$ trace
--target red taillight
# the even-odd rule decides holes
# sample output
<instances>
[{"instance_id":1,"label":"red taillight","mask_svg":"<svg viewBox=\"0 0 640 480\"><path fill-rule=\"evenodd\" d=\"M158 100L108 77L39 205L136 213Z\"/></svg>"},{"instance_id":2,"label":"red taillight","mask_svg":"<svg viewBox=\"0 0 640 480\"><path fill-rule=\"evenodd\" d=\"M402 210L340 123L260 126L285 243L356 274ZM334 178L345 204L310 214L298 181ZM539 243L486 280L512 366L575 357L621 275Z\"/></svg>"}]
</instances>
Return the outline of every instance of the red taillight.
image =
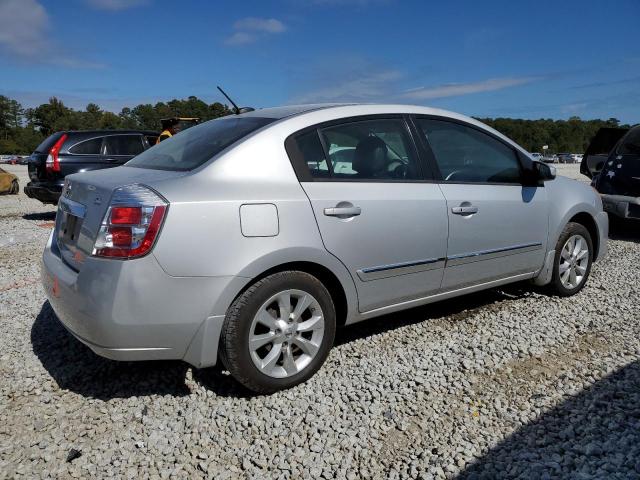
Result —
<instances>
[{"instance_id":1,"label":"red taillight","mask_svg":"<svg viewBox=\"0 0 640 480\"><path fill-rule=\"evenodd\" d=\"M50 149L45 164L45 166L47 173L56 172L60 172L59 152L67 138L67 134L63 134Z\"/></svg>"},{"instance_id":2,"label":"red taillight","mask_svg":"<svg viewBox=\"0 0 640 480\"><path fill-rule=\"evenodd\" d=\"M167 209L167 203L154 192L146 187L138 185L133 185L116 190L112 204L105 216L93 249L93 255L103 257L112 257L128 259L142 256L149 252L153 246L163 222ZM121 205L126 201L130 205Z\"/></svg>"},{"instance_id":3,"label":"red taillight","mask_svg":"<svg viewBox=\"0 0 640 480\"><path fill-rule=\"evenodd\" d=\"M110 223L115 225L118 224L133 225L140 224L142 217L142 207L113 207L111 211L111 221Z\"/></svg>"}]
</instances>

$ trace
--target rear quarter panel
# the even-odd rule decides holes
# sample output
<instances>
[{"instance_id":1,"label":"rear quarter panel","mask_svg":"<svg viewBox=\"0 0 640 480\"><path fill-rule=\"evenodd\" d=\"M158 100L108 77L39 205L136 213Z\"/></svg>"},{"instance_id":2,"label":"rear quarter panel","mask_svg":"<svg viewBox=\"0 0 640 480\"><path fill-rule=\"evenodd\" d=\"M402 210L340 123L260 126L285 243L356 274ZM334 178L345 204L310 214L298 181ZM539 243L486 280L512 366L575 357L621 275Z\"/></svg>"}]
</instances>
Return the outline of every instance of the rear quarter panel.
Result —
<instances>
[{"instance_id":1,"label":"rear quarter panel","mask_svg":"<svg viewBox=\"0 0 640 480\"><path fill-rule=\"evenodd\" d=\"M324 248L310 203L294 173L284 147L284 140L289 130L273 126L267 135L258 135L246 141L203 168L178 180L151 185L170 201L170 206L164 226L153 253L164 270L171 276L234 276L246 279L245 284L269 269L291 262L311 262L324 266L334 273L341 283L351 306L358 304L354 284L346 268ZM277 208L278 224L277 235L248 237L243 234L240 217L241 206L252 204L272 204ZM223 313L238 292L236 283L234 292L228 292L215 302L214 311Z\"/></svg>"}]
</instances>

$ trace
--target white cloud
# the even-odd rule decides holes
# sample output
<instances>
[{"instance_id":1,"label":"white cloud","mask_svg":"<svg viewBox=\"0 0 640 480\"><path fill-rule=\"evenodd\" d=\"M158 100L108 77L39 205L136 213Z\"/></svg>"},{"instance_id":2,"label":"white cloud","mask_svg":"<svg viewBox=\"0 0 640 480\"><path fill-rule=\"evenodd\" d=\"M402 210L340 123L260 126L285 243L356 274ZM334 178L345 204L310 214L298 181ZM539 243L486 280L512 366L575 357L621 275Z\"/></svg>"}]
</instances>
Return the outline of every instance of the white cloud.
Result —
<instances>
[{"instance_id":1,"label":"white cloud","mask_svg":"<svg viewBox=\"0 0 640 480\"><path fill-rule=\"evenodd\" d=\"M103 10L116 11L124 10L141 6L149 3L149 0L87 0L88 4L93 7L99 9Z\"/></svg>"},{"instance_id":2,"label":"white cloud","mask_svg":"<svg viewBox=\"0 0 640 480\"><path fill-rule=\"evenodd\" d=\"M18 57L27 59L39 56L41 51L46 48L46 34L49 28L49 20L45 9L35 0L0 0L0 47L7 52Z\"/></svg>"},{"instance_id":3,"label":"white cloud","mask_svg":"<svg viewBox=\"0 0 640 480\"><path fill-rule=\"evenodd\" d=\"M562 114L574 114L577 112L582 111L588 106L588 102L576 102L578 103L567 104L560 107L560 110Z\"/></svg>"},{"instance_id":4,"label":"white cloud","mask_svg":"<svg viewBox=\"0 0 640 480\"><path fill-rule=\"evenodd\" d=\"M286 31L286 26L279 20L272 18L268 18L246 17L235 22L233 26L236 31L224 40L226 45L235 46L246 45L257 41L267 35L278 34Z\"/></svg>"},{"instance_id":5,"label":"white cloud","mask_svg":"<svg viewBox=\"0 0 640 480\"><path fill-rule=\"evenodd\" d=\"M56 45L51 30L48 14L42 5L36 0L0 0L0 51L5 53L12 57L25 62L61 65L73 68L101 68L105 65L86 61L60 54L61 48Z\"/></svg>"},{"instance_id":6,"label":"white cloud","mask_svg":"<svg viewBox=\"0 0 640 480\"><path fill-rule=\"evenodd\" d=\"M382 70L376 71L365 72L356 76L350 76L337 83L318 88L312 91L301 94L293 99L293 103L337 102L347 102L352 101L363 102L372 101L389 95L391 85L401 79L403 75L398 70Z\"/></svg>"},{"instance_id":7,"label":"white cloud","mask_svg":"<svg viewBox=\"0 0 640 480\"><path fill-rule=\"evenodd\" d=\"M246 32L236 32L230 36L225 40L225 44L232 46L246 45L252 43L257 40L257 36Z\"/></svg>"},{"instance_id":8,"label":"white cloud","mask_svg":"<svg viewBox=\"0 0 640 480\"><path fill-rule=\"evenodd\" d=\"M539 77L512 77L508 78L497 78L489 79L477 82L447 84L431 87L421 87L405 91L400 97L415 100L424 100L465 95L483 92L502 90L502 89L530 83L539 79Z\"/></svg>"},{"instance_id":9,"label":"white cloud","mask_svg":"<svg viewBox=\"0 0 640 480\"><path fill-rule=\"evenodd\" d=\"M286 29L285 25L279 20L271 18L270 19L251 17L238 20L234 24L234 29L242 31L259 31L269 33L280 33L285 31Z\"/></svg>"}]
</instances>

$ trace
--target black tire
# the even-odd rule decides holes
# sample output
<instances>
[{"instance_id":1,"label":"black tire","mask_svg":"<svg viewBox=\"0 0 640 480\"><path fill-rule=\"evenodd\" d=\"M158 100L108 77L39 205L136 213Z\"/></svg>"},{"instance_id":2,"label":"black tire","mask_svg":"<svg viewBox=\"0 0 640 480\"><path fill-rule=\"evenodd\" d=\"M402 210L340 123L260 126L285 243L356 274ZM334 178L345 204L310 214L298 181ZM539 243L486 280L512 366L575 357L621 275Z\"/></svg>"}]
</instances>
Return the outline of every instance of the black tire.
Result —
<instances>
[{"instance_id":1,"label":"black tire","mask_svg":"<svg viewBox=\"0 0 640 480\"><path fill-rule=\"evenodd\" d=\"M587 281L591 270L594 252L593 247L593 242L589 231L581 224L573 222L569 222L565 227L558 240L554 260L552 280L550 286L557 295L565 297L573 295L577 293L583 288ZM568 239L575 235L579 235L584 238L588 246L588 261L585 273L579 284L572 288L569 288L562 283L560 272L560 267L562 250Z\"/></svg>"},{"instance_id":2,"label":"black tire","mask_svg":"<svg viewBox=\"0 0 640 480\"><path fill-rule=\"evenodd\" d=\"M264 394L290 388L305 381L315 374L324 362L334 342L336 323L335 308L330 294L324 285L312 275L298 271L285 271L270 275L254 283L235 300L227 312L221 333L220 346L220 357L225 366L237 381L253 392ZM324 317L324 334L319 349L309 364L298 373L284 378L275 378L262 373L253 362L249 348L249 337L253 318L265 302L278 293L290 289L301 290L312 295L318 301Z\"/></svg>"}]
</instances>

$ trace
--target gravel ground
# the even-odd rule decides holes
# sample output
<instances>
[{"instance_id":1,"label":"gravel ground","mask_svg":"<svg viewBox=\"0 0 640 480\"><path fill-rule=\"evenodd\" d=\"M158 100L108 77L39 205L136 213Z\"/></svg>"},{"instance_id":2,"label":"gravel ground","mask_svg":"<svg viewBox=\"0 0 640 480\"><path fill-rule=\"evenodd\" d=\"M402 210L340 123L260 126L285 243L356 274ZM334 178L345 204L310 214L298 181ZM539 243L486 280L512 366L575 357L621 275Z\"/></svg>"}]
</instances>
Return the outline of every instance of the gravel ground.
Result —
<instances>
[{"instance_id":1,"label":"gravel ground","mask_svg":"<svg viewBox=\"0 0 640 480\"><path fill-rule=\"evenodd\" d=\"M202 478L640 478L640 274L640 230L622 226L613 231L608 260L595 266L586 289L571 299L552 298L524 283L396 314L343 329L323 369L306 384L270 396L250 397L221 369L196 370L180 362L117 363L97 357L63 330L49 307L38 282L39 257L53 218L53 210L21 196L0 198L0 478ZM561 165L561 173L575 175L577 166ZM24 167L13 167L24 175Z\"/></svg>"}]
</instances>

